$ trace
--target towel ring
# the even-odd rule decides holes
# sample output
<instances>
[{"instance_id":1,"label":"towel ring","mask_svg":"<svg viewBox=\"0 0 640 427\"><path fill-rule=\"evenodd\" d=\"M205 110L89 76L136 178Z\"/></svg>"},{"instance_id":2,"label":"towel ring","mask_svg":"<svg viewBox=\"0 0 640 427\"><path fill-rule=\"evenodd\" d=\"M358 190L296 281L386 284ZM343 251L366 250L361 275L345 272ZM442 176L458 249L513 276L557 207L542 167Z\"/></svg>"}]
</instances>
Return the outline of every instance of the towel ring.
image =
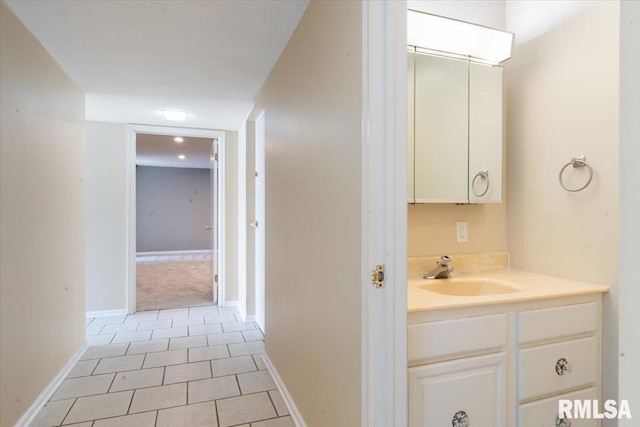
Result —
<instances>
[{"instance_id":1,"label":"towel ring","mask_svg":"<svg viewBox=\"0 0 640 427\"><path fill-rule=\"evenodd\" d=\"M490 187L490 183L489 174L488 170L482 170L477 173L474 177L472 181L471 187L473 194L477 197L483 197L488 191ZM478 178L482 178L486 180L486 187L482 193L478 194L475 189L475 185L476 181Z\"/></svg>"},{"instance_id":2,"label":"towel ring","mask_svg":"<svg viewBox=\"0 0 640 427\"><path fill-rule=\"evenodd\" d=\"M586 156L581 156L579 157L575 157L561 169L559 175L559 182L562 187L567 191L572 192L578 192L584 189L591 183L593 176L593 169L586 160ZM566 186L563 181L563 174L566 168L571 165L575 168L585 167L586 166L589 172L589 176L587 181L582 187L575 189L571 189Z\"/></svg>"}]
</instances>

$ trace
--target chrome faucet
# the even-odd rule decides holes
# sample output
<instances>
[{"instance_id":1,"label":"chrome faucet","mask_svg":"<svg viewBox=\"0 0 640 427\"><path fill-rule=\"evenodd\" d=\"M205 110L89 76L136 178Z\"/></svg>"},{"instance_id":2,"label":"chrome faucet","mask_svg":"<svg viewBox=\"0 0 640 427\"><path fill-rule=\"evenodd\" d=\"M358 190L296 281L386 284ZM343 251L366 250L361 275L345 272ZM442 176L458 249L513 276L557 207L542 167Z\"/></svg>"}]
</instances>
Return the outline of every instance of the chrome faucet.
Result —
<instances>
[{"instance_id":1,"label":"chrome faucet","mask_svg":"<svg viewBox=\"0 0 640 427\"><path fill-rule=\"evenodd\" d=\"M435 279L448 278L450 277L450 273L454 271L454 267L447 264L451 261L449 256L443 255L436 265L438 266L422 277L428 279Z\"/></svg>"}]
</instances>

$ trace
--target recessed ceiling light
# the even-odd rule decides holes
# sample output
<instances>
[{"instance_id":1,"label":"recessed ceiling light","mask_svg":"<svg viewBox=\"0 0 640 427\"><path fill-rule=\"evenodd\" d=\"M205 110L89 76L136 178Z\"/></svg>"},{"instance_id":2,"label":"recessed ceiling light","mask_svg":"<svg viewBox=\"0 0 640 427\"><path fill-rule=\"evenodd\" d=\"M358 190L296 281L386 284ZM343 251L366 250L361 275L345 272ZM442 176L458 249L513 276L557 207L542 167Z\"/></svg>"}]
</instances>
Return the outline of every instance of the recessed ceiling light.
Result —
<instances>
[{"instance_id":1,"label":"recessed ceiling light","mask_svg":"<svg viewBox=\"0 0 640 427\"><path fill-rule=\"evenodd\" d=\"M162 112L166 120L179 121L185 120L188 116L188 113L183 111L169 110L163 110Z\"/></svg>"},{"instance_id":2,"label":"recessed ceiling light","mask_svg":"<svg viewBox=\"0 0 640 427\"><path fill-rule=\"evenodd\" d=\"M184 140L183 138L178 136L179 137L175 137L174 140L174 141L178 143L182 143Z\"/></svg>"},{"instance_id":3,"label":"recessed ceiling light","mask_svg":"<svg viewBox=\"0 0 640 427\"><path fill-rule=\"evenodd\" d=\"M178 159L183 160L187 159L186 158L186 156L182 154L180 154L179 156L178 154Z\"/></svg>"}]
</instances>

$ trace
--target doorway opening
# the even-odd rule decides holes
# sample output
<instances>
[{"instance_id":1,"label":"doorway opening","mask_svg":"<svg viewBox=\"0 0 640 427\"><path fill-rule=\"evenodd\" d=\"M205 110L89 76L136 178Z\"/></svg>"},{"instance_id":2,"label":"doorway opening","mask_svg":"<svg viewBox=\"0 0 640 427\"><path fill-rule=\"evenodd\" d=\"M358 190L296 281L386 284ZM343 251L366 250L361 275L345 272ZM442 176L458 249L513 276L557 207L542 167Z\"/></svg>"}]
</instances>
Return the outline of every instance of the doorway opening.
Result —
<instances>
[{"instance_id":1,"label":"doorway opening","mask_svg":"<svg viewBox=\"0 0 640 427\"><path fill-rule=\"evenodd\" d=\"M202 306L218 303L224 288L219 269L223 255L223 222L222 149L225 134L219 131L135 125L131 127L129 166L129 312Z\"/></svg>"}]
</instances>

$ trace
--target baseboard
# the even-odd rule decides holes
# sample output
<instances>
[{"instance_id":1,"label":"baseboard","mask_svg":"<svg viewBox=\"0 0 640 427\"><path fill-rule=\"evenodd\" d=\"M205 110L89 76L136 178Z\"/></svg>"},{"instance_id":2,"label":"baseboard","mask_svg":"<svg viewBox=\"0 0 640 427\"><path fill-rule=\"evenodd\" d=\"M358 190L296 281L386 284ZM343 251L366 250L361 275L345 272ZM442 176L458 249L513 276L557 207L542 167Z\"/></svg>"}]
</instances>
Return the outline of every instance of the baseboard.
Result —
<instances>
[{"instance_id":1,"label":"baseboard","mask_svg":"<svg viewBox=\"0 0 640 427\"><path fill-rule=\"evenodd\" d=\"M223 303L225 304L220 306L227 307L239 307L240 305L240 301L236 300L228 300Z\"/></svg>"},{"instance_id":2,"label":"baseboard","mask_svg":"<svg viewBox=\"0 0 640 427\"><path fill-rule=\"evenodd\" d=\"M128 314L128 310L126 309L113 309L115 310L110 310L90 311L86 312L86 318L91 318L102 317L113 316L124 315Z\"/></svg>"},{"instance_id":3,"label":"baseboard","mask_svg":"<svg viewBox=\"0 0 640 427\"><path fill-rule=\"evenodd\" d=\"M265 363L275 382L278 389L281 393L286 406L293 422L296 427L307 427L297 407L272 362L266 353L262 353L261 355Z\"/></svg>"},{"instance_id":4,"label":"baseboard","mask_svg":"<svg viewBox=\"0 0 640 427\"><path fill-rule=\"evenodd\" d=\"M88 347L87 341L82 344L82 345L48 385L40 394L15 425L14 427L29 427L35 418L41 410L47 403L79 359L80 359Z\"/></svg>"},{"instance_id":5,"label":"baseboard","mask_svg":"<svg viewBox=\"0 0 640 427\"><path fill-rule=\"evenodd\" d=\"M159 256L178 255L201 254L211 254L213 250L180 250L176 251L163 251L141 252L136 252L136 256Z\"/></svg>"}]
</instances>

